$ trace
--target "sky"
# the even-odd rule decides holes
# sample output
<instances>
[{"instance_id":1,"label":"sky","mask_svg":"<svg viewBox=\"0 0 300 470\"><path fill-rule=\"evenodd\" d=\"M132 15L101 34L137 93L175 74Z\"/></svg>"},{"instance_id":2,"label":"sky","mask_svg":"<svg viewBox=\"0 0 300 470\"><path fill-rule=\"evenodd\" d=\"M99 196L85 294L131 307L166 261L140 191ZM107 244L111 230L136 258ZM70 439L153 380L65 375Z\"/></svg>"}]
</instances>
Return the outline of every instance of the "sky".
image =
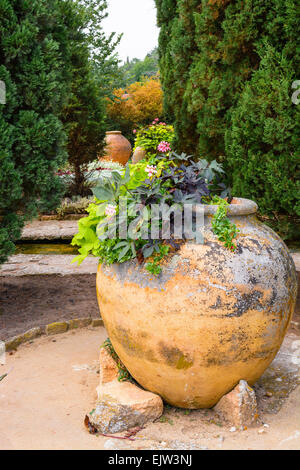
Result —
<instances>
[{"instance_id":1,"label":"sky","mask_svg":"<svg viewBox=\"0 0 300 470\"><path fill-rule=\"evenodd\" d=\"M147 53L156 47L158 42L158 37L159 31L156 25L156 12L154 0L107 0L108 6L108 12L109 16L104 20L103 25L104 31L107 33L115 32L120 33L124 33L120 44L117 50L120 58L122 62L126 61L127 57L132 58L144 59Z\"/></svg>"}]
</instances>

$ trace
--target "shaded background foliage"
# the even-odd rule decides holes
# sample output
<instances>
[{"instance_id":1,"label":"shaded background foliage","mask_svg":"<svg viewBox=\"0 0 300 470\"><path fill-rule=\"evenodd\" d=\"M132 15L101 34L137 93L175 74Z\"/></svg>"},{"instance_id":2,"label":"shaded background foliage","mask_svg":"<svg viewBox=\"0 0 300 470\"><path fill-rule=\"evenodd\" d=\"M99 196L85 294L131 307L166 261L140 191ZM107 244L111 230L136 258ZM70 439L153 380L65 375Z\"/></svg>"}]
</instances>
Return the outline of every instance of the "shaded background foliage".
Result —
<instances>
[{"instance_id":1,"label":"shaded background foliage","mask_svg":"<svg viewBox=\"0 0 300 470\"><path fill-rule=\"evenodd\" d=\"M0 211L1 215L0 230L0 263L14 250L14 240L19 237L24 220L35 215L39 207L50 207L58 203L61 186L59 180L54 175L54 171L67 157L64 147L66 136L59 115L68 97L69 91L70 71L67 60L70 56L69 42L71 38L71 31L68 26L64 13L66 5L55 0L45 1L24 1L0 0L0 79L5 82L7 93L7 105L0 105Z\"/></svg>"},{"instance_id":2,"label":"shaded background foliage","mask_svg":"<svg viewBox=\"0 0 300 470\"><path fill-rule=\"evenodd\" d=\"M65 164L69 153L70 162L76 166L79 158L83 162L96 157L96 149L103 144L105 111L104 95L108 87L107 77L118 61L111 55L118 38L103 36L100 23L105 15L106 0L0 0L0 80L5 82L7 91L6 104L0 106L0 264L15 250L15 241L19 238L24 222L36 216L39 211L50 210L58 206L64 190L61 181L56 175L57 169Z\"/></svg>"},{"instance_id":3,"label":"shaded background foliage","mask_svg":"<svg viewBox=\"0 0 300 470\"><path fill-rule=\"evenodd\" d=\"M71 58L72 78L71 95L67 105L62 112L62 119L68 135L67 148L69 164L75 176L73 188L68 188L68 191L77 195L86 196L88 191L85 179L85 172L86 164L95 160L103 150L106 127L106 96L112 96L111 86L118 73L118 65L119 61L114 51L121 38L113 34L107 38L101 27L102 21L107 15L107 6L106 1L98 0L85 0L76 4L76 42L72 45Z\"/></svg>"},{"instance_id":4,"label":"shaded background foliage","mask_svg":"<svg viewBox=\"0 0 300 470\"><path fill-rule=\"evenodd\" d=\"M194 154L196 158L205 157L222 161L231 179L235 195L250 197L258 202L261 211L284 238L290 239L299 235L299 143L299 108L291 100L293 82L299 69L299 26L297 22L297 2L293 0L233 0L156 0L160 33L159 46L161 79L164 93L165 112L174 120L177 149Z\"/></svg>"},{"instance_id":5,"label":"shaded background foliage","mask_svg":"<svg viewBox=\"0 0 300 470\"><path fill-rule=\"evenodd\" d=\"M133 83L142 81L145 78L149 78L153 77L157 75L159 71L159 66L158 64L159 60L158 51L158 47L149 52L143 60L135 58L131 60L127 59L127 60L119 69L120 78L119 79L119 84L115 88L125 88L129 85Z\"/></svg>"}]
</instances>

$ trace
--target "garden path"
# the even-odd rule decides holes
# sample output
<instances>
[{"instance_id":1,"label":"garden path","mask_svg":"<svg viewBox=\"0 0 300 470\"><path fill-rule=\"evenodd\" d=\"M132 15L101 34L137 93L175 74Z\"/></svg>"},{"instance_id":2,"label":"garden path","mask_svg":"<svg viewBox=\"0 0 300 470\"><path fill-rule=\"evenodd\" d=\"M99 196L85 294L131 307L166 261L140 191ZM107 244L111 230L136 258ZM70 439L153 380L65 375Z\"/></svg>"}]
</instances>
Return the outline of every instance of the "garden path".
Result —
<instances>
[{"instance_id":1,"label":"garden path","mask_svg":"<svg viewBox=\"0 0 300 470\"><path fill-rule=\"evenodd\" d=\"M166 409L163 417L138 433L135 441L121 440L108 437L89 435L83 424L85 414L94 408L99 377L98 357L100 345L107 336L104 328L76 330L53 337L42 337L29 344L22 345L13 355L7 355L7 364L0 367L0 375L10 371L7 377L0 382L0 449L129 449L300 449L300 386L291 393L299 379L299 371L300 365L295 356L300 353L299 343L300 337L290 333L286 339L282 350L262 381L258 398L262 421L267 425L241 431L230 432L230 428L220 425L211 410L197 410L188 413L174 408ZM266 397L262 392L262 386L273 387L276 383L272 397ZM282 407L276 415L276 406Z\"/></svg>"}]
</instances>

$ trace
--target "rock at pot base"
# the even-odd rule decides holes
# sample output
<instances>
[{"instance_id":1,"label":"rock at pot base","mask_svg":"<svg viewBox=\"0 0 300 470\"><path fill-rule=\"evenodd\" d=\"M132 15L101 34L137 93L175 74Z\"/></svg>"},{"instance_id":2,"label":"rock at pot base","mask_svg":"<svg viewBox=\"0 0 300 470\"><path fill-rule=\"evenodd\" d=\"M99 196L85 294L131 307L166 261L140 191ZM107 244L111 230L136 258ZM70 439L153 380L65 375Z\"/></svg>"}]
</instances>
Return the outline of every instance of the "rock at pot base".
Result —
<instances>
[{"instance_id":1,"label":"rock at pot base","mask_svg":"<svg viewBox=\"0 0 300 470\"><path fill-rule=\"evenodd\" d=\"M90 422L102 433L115 433L124 431L134 427L142 426L148 422L152 422L163 414L163 404L162 400L158 395L142 390L135 385L129 382L122 382L114 381L101 386L97 388L98 396L98 401L95 409L91 415Z\"/></svg>"},{"instance_id":2,"label":"rock at pot base","mask_svg":"<svg viewBox=\"0 0 300 470\"><path fill-rule=\"evenodd\" d=\"M257 421L258 417L256 396L254 391L245 380L241 380L237 386L229 393L223 396L214 409L216 411L220 418L230 425L240 429L254 425Z\"/></svg>"},{"instance_id":3,"label":"rock at pot base","mask_svg":"<svg viewBox=\"0 0 300 470\"><path fill-rule=\"evenodd\" d=\"M124 431L134 427L138 427L142 426L148 422L152 422L163 414L163 404L162 400L158 395L143 390L129 381L123 382L118 382L118 369L115 362L105 349L101 347L100 356L100 384L97 389L98 399L95 409L90 416L90 422L100 433L115 433Z\"/></svg>"}]
</instances>

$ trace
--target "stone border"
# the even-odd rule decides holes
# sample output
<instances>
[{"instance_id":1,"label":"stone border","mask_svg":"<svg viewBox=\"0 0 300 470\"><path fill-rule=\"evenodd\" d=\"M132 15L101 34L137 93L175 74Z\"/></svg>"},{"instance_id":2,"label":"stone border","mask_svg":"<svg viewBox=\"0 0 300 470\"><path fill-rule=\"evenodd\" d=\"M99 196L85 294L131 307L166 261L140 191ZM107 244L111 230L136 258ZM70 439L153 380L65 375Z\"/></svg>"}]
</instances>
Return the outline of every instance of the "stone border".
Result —
<instances>
[{"instance_id":1,"label":"stone border","mask_svg":"<svg viewBox=\"0 0 300 470\"><path fill-rule=\"evenodd\" d=\"M91 325L94 328L105 326L101 318L91 319L93 318L80 318L62 322L56 322L49 324L44 327L35 327L20 335L11 338L6 341L4 341L5 343L6 352L10 352L16 350L20 345L28 342L40 337L44 335L51 336L61 334L72 330L81 329Z\"/></svg>"}]
</instances>

